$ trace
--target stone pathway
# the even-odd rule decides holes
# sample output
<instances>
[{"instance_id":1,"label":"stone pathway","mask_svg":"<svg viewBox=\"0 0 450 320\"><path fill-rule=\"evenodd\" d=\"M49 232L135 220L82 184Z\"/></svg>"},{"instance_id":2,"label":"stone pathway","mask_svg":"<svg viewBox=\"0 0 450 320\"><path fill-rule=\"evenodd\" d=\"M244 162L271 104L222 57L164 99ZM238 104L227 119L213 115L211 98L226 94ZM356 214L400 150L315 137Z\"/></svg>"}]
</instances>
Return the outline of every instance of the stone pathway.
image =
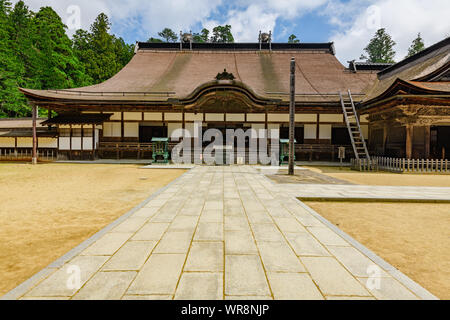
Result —
<instances>
[{"instance_id":1,"label":"stone pathway","mask_svg":"<svg viewBox=\"0 0 450 320\"><path fill-rule=\"evenodd\" d=\"M3 298L10 299L210 299L217 300L264 299L434 299L432 295L334 227L294 198L284 187L273 183L253 167L195 167L150 200L145 206L103 231L100 237L92 239L55 263Z\"/></svg>"},{"instance_id":2,"label":"stone pathway","mask_svg":"<svg viewBox=\"0 0 450 320\"><path fill-rule=\"evenodd\" d=\"M294 187L290 184L283 184L279 187L293 197L305 199L325 199L348 200L356 199L362 200L366 199L371 200L384 200L417 201L425 201L450 202L450 188L446 187L420 187L386 186L345 185L326 185L320 184L298 185Z\"/></svg>"}]
</instances>

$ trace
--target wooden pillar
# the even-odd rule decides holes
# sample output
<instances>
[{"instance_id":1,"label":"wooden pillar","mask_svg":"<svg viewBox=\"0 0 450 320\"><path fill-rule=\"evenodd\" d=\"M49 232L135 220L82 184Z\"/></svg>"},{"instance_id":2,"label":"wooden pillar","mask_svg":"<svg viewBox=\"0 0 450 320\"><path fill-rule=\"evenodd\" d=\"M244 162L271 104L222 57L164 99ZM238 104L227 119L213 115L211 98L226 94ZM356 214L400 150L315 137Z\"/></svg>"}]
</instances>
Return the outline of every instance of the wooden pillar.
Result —
<instances>
[{"instance_id":1,"label":"wooden pillar","mask_svg":"<svg viewBox=\"0 0 450 320\"><path fill-rule=\"evenodd\" d=\"M32 159L32 163L33 165L37 164L37 128L36 130L37 122L37 106L33 104L32 109L32 118L33 138L33 144Z\"/></svg>"},{"instance_id":2,"label":"wooden pillar","mask_svg":"<svg viewBox=\"0 0 450 320\"><path fill-rule=\"evenodd\" d=\"M431 148L430 149L431 139L431 126L427 125L429 126L425 126L425 133L424 137L425 141L425 158L428 159L430 158Z\"/></svg>"},{"instance_id":3,"label":"wooden pillar","mask_svg":"<svg viewBox=\"0 0 450 320\"><path fill-rule=\"evenodd\" d=\"M409 124L407 124L406 127L406 158L408 159L412 159L412 151L413 133L413 125Z\"/></svg>"},{"instance_id":4,"label":"wooden pillar","mask_svg":"<svg viewBox=\"0 0 450 320\"><path fill-rule=\"evenodd\" d=\"M383 143L382 141L383 145L382 147L383 151L383 155L386 156L386 150L388 134L388 129L387 124L384 124L383 131Z\"/></svg>"},{"instance_id":5,"label":"wooden pillar","mask_svg":"<svg viewBox=\"0 0 450 320\"><path fill-rule=\"evenodd\" d=\"M295 160L294 162L295 154L295 71L296 65L295 58L291 58L291 63L290 88L290 116L289 139L289 175L294 175L295 171Z\"/></svg>"},{"instance_id":6,"label":"wooden pillar","mask_svg":"<svg viewBox=\"0 0 450 320\"><path fill-rule=\"evenodd\" d=\"M92 160L95 160L95 143L96 137L95 139L96 135L96 126L97 125L93 124L92 129L93 130L92 133Z\"/></svg>"},{"instance_id":7,"label":"wooden pillar","mask_svg":"<svg viewBox=\"0 0 450 320\"><path fill-rule=\"evenodd\" d=\"M317 114L316 132L316 143L319 144L320 144L320 114Z\"/></svg>"},{"instance_id":8,"label":"wooden pillar","mask_svg":"<svg viewBox=\"0 0 450 320\"><path fill-rule=\"evenodd\" d=\"M124 140L124 112L121 112L121 142L125 141Z\"/></svg>"}]
</instances>

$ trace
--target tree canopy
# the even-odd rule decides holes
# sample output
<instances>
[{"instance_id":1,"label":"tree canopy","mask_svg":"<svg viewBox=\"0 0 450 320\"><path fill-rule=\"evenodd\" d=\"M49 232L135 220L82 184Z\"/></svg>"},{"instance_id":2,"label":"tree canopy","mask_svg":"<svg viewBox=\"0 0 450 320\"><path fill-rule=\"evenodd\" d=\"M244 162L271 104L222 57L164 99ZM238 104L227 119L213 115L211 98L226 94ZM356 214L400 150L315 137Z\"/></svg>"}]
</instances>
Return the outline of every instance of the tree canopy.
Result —
<instances>
[{"instance_id":1,"label":"tree canopy","mask_svg":"<svg viewBox=\"0 0 450 320\"><path fill-rule=\"evenodd\" d=\"M394 47L396 43L386 31L386 29L382 28L377 31L375 35L370 41L368 45L364 50L367 55L363 54L361 57L361 59L374 63L395 63L394 58L396 54Z\"/></svg>"},{"instance_id":2,"label":"tree canopy","mask_svg":"<svg viewBox=\"0 0 450 320\"><path fill-rule=\"evenodd\" d=\"M162 31L158 33L159 36L165 40L165 42L175 42L178 40L178 36L177 35L173 30L169 28L166 28L162 30Z\"/></svg>"},{"instance_id":3,"label":"tree canopy","mask_svg":"<svg viewBox=\"0 0 450 320\"><path fill-rule=\"evenodd\" d=\"M214 43L234 43L234 38L231 31L232 28L231 25L227 25L223 26L218 26L213 29L212 37L211 37L210 41Z\"/></svg>"},{"instance_id":4,"label":"tree canopy","mask_svg":"<svg viewBox=\"0 0 450 320\"><path fill-rule=\"evenodd\" d=\"M19 1L13 6L9 0L0 0L0 117L25 117L31 115L31 109L24 96L19 90L20 87L35 89L61 89L85 86L101 82L111 77L126 65L133 55L133 46L126 44L123 39L117 38L109 33L111 25L106 14L100 14L92 25L90 31L78 30L71 40L66 33L66 27L57 13L50 7L43 7L36 13L31 11L23 1ZM46 111L40 110L41 115L45 115Z\"/></svg>"},{"instance_id":5,"label":"tree canopy","mask_svg":"<svg viewBox=\"0 0 450 320\"><path fill-rule=\"evenodd\" d=\"M408 54L407 54L406 58L410 57L424 50L425 49L425 45L422 36L421 38L421 33L418 33L418 35L416 39L414 39L411 45L408 50Z\"/></svg>"},{"instance_id":6,"label":"tree canopy","mask_svg":"<svg viewBox=\"0 0 450 320\"><path fill-rule=\"evenodd\" d=\"M288 43L300 43L300 41L297 37L297 36L293 34L291 35L290 35L288 39Z\"/></svg>"}]
</instances>

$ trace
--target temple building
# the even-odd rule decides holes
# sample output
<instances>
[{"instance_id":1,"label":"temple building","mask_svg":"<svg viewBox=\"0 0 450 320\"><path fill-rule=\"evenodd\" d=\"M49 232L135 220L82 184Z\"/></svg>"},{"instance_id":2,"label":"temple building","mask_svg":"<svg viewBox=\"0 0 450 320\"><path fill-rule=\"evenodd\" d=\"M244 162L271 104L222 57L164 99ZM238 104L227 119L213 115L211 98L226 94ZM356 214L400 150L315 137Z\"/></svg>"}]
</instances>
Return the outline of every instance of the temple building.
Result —
<instances>
[{"instance_id":1,"label":"temple building","mask_svg":"<svg viewBox=\"0 0 450 320\"><path fill-rule=\"evenodd\" d=\"M194 43L187 41L180 43L137 43L134 57L117 75L102 83L88 87L63 90L41 90L21 89L33 107L49 109L58 115L39 123L48 131L44 138L41 127L37 136L37 149L52 146L60 159L134 158L151 159L151 138L171 137L173 131L182 128L193 131L195 121L202 121L204 129L215 128L220 130L246 128L275 130L281 139L287 139L289 134L290 60L296 58L295 132L297 160L337 160L338 147L346 147L347 159L355 157L355 142L351 135L351 123L357 123L371 155L424 158L450 158L450 37L417 54L394 65L350 62L347 68L336 59L333 43L272 43L268 41L256 43ZM0 150L18 148L13 127L5 137L0 130ZM353 100L358 114L357 119L348 119L345 110ZM32 142L26 140L20 147L32 148Z\"/></svg>"}]
</instances>

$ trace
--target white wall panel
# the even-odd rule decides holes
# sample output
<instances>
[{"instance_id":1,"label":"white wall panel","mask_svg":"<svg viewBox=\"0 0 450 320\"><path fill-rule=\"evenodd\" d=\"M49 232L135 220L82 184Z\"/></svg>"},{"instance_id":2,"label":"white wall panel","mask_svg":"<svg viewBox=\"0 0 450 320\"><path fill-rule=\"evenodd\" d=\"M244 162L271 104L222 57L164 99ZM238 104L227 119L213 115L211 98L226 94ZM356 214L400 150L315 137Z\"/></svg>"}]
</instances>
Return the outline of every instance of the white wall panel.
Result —
<instances>
[{"instance_id":1,"label":"white wall panel","mask_svg":"<svg viewBox=\"0 0 450 320\"><path fill-rule=\"evenodd\" d=\"M5 148L14 148L15 146L15 138L9 137L0 137L0 147Z\"/></svg>"},{"instance_id":2,"label":"white wall panel","mask_svg":"<svg viewBox=\"0 0 450 320\"><path fill-rule=\"evenodd\" d=\"M319 131L319 138L322 139L331 139L332 137L332 125L320 125Z\"/></svg>"},{"instance_id":3,"label":"white wall panel","mask_svg":"<svg viewBox=\"0 0 450 320\"><path fill-rule=\"evenodd\" d=\"M70 137L60 137L59 140L59 149L62 150L70 150Z\"/></svg>"},{"instance_id":4,"label":"white wall panel","mask_svg":"<svg viewBox=\"0 0 450 320\"><path fill-rule=\"evenodd\" d=\"M310 125L308 124L304 126L304 139L316 139L316 133L317 125Z\"/></svg>"},{"instance_id":5,"label":"white wall panel","mask_svg":"<svg viewBox=\"0 0 450 320\"><path fill-rule=\"evenodd\" d=\"M135 123L124 123L124 137L139 137L139 123Z\"/></svg>"},{"instance_id":6,"label":"white wall panel","mask_svg":"<svg viewBox=\"0 0 450 320\"><path fill-rule=\"evenodd\" d=\"M268 121L271 122L289 122L289 114L268 114Z\"/></svg>"},{"instance_id":7,"label":"white wall panel","mask_svg":"<svg viewBox=\"0 0 450 320\"><path fill-rule=\"evenodd\" d=\"M32 148L33 146L33 139L30 137L21 137L17 138L17 147L20 148Z\"/></svg>"}]
</instances>

